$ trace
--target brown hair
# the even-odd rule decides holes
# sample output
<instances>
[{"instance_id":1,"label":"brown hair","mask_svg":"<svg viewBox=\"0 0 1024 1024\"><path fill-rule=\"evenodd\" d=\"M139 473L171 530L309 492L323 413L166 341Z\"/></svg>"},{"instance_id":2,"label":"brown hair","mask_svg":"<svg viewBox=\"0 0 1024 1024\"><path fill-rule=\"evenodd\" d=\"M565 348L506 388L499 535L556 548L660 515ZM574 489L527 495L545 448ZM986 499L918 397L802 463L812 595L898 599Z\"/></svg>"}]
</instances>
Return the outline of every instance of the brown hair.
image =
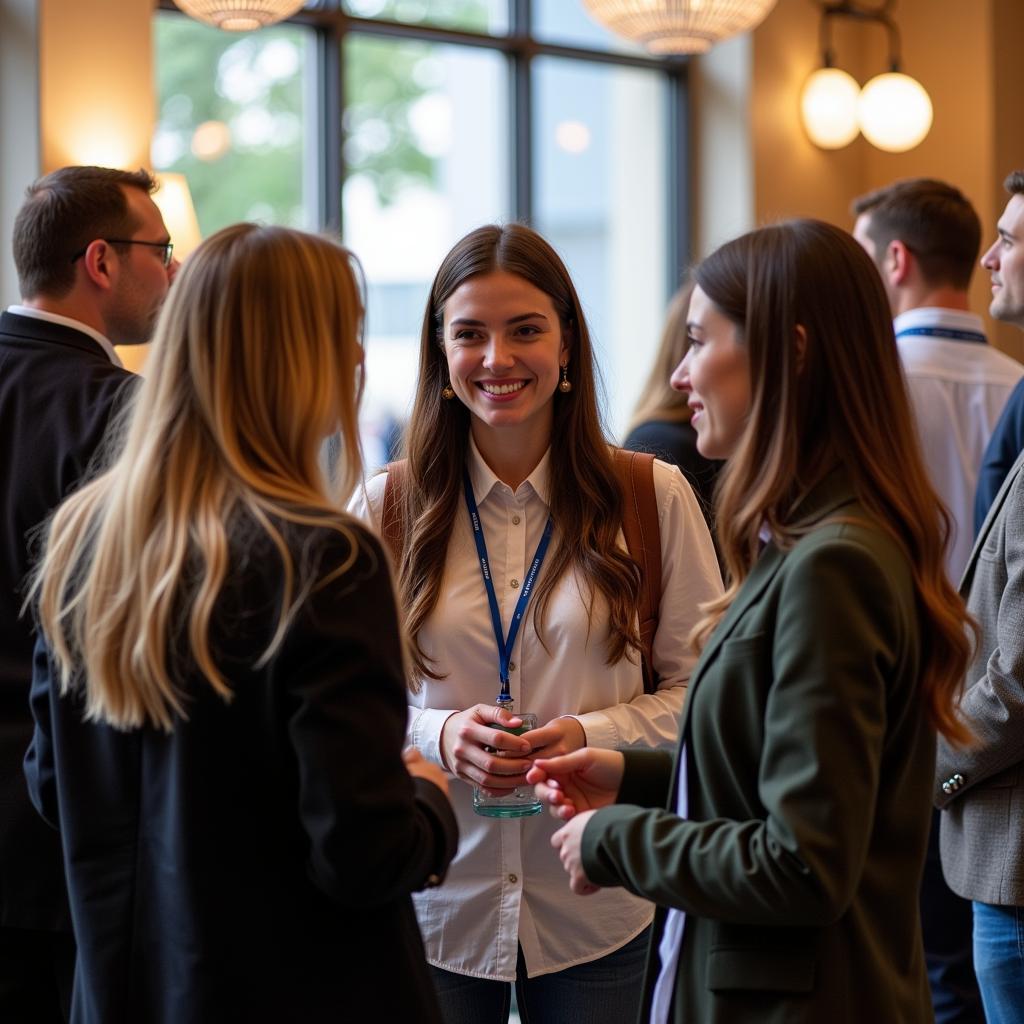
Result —
<instances>
[{"instance_id":1,"label":"brown hair","mask_svg":"<svg viewBox=\"0 0 1024 1024\"><path fill-rule=\"evenodd\" d=\"M955 187L936 179L914 178L895 182L857 198L852 205L854 214L869 214L867 233L874 244L879 262L892 240L902 241L917 259L924 280L931 286L949 285L962 290L968 287L979 255L981 240L981 225L977 213L968 199Z\"/></svg>"},{"instance_id":2,"label":"brown hair","mask_svg":"<svg viewBox=\"0 0 1024 1024\"><path fill-rule=\"evenodd\" d=\"M129 207L124 188L136 188L150 194L157 189L157 181L143 169L133 172L93 166L67 166L38 179L26 190L26 199L15 219L13 235L13 252L22 298L33 298L37 296L62 297L71 289L76 277L72 257L98 237L128 238L139 226Z\"/></svg>"},{"instance_id":3,"label":"brown hair","mask_svg":"<svg viewBox=\"0 0 1024 1024\"><path fill-rule=\"evenodd\" d=\"M688 282L678 289L670 301L658 349L647 380L632 415L629 430L651 421L688 422L691 417L686 394L673 388L670 383L672 373L685 356L688 346L687 316L693 285Z\"/></svg>"},{"instance_id":4,"label":"brown hair","mask_svg":"<svg viewBox=\"0 0 1024 1024\"><path fill-rule=\"evenodd\" d=\"M1024 170L1015 170L1008 175L1004 182L1004 187L1006 191L1012 195L1024 194Z\"/></svg>"},{"instance_id":5,"label":"brown hair","mask_svg":"<svg viewBox=\"0 0 1024 1024\"><path fill-rule=\"evenodd\" d=\"M745 580L760 551L759 531L766 524L781 547L790 546L821 523L795 522L792 513L800 499L835 466L842 465L870 519L895 540L911 566L922 622L922 688L932 722L948 737L962 741L970 735L955 713L955 700L972 650L964 624L973 624L944 570L943 553L951 522L929 480L919 448L893 334L891 316L881 280L865 251L845 231L815 220L797 220L749 233L721 247L695 270L695 281L722 313L737 325L749 356L752 396L748 425L723 474L715 500L719 539L730 580L725 596L708 604L694 634L699 642L711 632Z\"/></svg>"},{"instance_id":6,"label":"brown hair","mask_svg":"<svg viewBox=\"0 0 1024 1024\"><path fill-rule=\"evenodd\" d=\"M443 260L432 285L422 325L418 388L406 437L409 471L402 513L407 532L399 574L399 588L413 645L412 656L417 673L436 679L417 637L439 598L452 523L461 512L462 476L468 450L471 414L460 401L444 401L440 393L448 381L443 334L443 307L454 291L469 278L500 270L519 276L551 297L570 355L571 393L555 390L551 444L551 512L559 539L549 555L537 591L533 614L538 627L557 580L572 567L591 585L591 605L596 591L610 604L609 665L621 659L630 647L639 652L639 639L634 621L639 592L639 568L616 544L622 518L622 499L599 414L592 347L580 302L565 265L547 241L525 225L483 226L461 239Z\"/></svg>"}]
</instances>

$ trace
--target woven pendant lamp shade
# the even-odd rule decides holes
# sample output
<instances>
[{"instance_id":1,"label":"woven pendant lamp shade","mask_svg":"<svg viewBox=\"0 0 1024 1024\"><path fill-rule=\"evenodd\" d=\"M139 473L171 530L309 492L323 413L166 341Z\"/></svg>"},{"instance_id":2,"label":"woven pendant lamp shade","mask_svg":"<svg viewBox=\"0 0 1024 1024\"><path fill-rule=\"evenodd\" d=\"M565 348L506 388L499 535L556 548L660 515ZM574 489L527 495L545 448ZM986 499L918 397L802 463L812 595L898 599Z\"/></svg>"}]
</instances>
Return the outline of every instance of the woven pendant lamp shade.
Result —
<instances>
[{"instance_id":1,"label":"woven pendant lamp shade","mask_svg":"<svg viewBox=\"0 0 1024 1024\"><path fill-rule=\"evenodd\" d=\"M651 52L657 54L704 53L718 41L753 28L763 20L775 5L778 0L583 0L584 5L594 18L615 33L642 44Z\"/></svg>"},{"instance_id":2,"label":"woven pendant lamp shade","mask_svg":"<svg viewBox=\"0 0 1024 1024\"><path fill-rule=\"evenodd\" d=\"M174 0L175 4L186 14L200 21L228 31L248 31L267 26L290 16L303 7L305 0Z\"/></svg>"}]
</instances>

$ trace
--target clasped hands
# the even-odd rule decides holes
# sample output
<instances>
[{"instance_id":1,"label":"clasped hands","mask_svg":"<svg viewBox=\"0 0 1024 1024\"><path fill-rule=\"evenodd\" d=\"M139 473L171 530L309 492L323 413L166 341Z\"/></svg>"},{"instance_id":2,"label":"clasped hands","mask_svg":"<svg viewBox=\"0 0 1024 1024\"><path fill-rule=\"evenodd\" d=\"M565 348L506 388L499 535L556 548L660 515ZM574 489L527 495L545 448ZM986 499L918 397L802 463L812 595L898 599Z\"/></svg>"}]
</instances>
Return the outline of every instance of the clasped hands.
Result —
<instances>
[{"instance_id":1,"label":"clasped hands","mask_svg":"<svg viewBox=\"0 0 1024 1024\"><path fill-rule=\"evenodd\" d=\"M622 781L625 760L620 752L586 747L585 731L577 719L570 717L557 718L540 727L517 736L494 726L521 727L522 720L495 706L481 704L449 716L442 729L440 747L445 764L456 776L497 796L525 784L533 784L538 797L554 817L566 823L553 835L551 841L569 877L571 891L585 896L599 890L584 873L581 861L581 838L587 822L596 809L614 803Z\"/></svg>"}]
</instances>

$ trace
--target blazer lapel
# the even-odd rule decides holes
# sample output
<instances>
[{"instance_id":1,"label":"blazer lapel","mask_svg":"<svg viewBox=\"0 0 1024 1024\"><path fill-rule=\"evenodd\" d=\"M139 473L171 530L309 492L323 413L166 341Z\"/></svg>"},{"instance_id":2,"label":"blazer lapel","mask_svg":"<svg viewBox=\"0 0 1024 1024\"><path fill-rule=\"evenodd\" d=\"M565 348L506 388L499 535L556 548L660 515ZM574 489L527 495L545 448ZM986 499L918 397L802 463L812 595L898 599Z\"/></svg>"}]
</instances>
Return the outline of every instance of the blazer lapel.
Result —
<instances>
[{"instance_id":1,"label":"blazer lapel","mask_svg":"<svg viewBox=\"0 0 1024 1024\"><path fill-rule=\"evenodd\" d=\"M961 578L958 589L962 597L966 598L970 588L979 553L983 547L991 530L1005 503L1008 494L1016 478L1024 466L1024 452L1022 452L1006 476L990 507L973 546L969 559Z\"/></svg>"}]
</instances>

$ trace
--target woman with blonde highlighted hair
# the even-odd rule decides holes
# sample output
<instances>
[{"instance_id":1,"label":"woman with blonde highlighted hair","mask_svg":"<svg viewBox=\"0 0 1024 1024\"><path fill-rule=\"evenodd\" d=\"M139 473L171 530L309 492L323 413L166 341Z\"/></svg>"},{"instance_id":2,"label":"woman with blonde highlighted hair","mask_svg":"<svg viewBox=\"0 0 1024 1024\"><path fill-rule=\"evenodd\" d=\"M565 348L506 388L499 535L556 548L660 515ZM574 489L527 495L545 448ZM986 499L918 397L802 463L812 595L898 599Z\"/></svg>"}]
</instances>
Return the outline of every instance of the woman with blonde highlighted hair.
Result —
<instances>
[{"instance_id":1,"label":"woman with blonde highlighted hair","mask_svg":"<svg viewBox=\"0 0 1024 1024\"><path fill-rule=\"evenodd\" d=\"M949 520L929 481L917 442L882 283L870 259L847 233L818 221L802 220L758 230L724 245L698 267L688 321L692 344L678 373L687 391L702 454L727 460L716 498L718 536L730 579L725 594L707 605L693 636L703 651L693 674L677 753L586 750L535 763L529 779L563 825L553 840L576 893L621 886L658 904L642 1020L654 1024L927 1022L933 1017L921 939L918 894L930 824L937 732L960 742L969 738L954 709L970 651L971 620L943 570Z\"/></svg>"},{"instance_id":2,"label":"woman with blonde highlighted hair","mask_svg":"<svg viewBox=\"0 0 1024 1024\"><path fill-rule=\"evenodd\" d=\"M159 320L148 371L106 469L59 507L52 520L33 589L41 631L31 692L37 730L25 764L34 803L61 833L78 954L72 1015L75 1024L321 1021L359 1019L435 1021L437 1012L409 893L440 880L457 840L443 773L412 750L402 757L405 718L403 649L386 559L374 538L341 509L361 473L357 430L363 305L353 257L332 241L288 229L241 224L213 235L182 267ZM324 439L340 433L340 452L326 473L321 460Z\"/></svg>"}]
</instances>

